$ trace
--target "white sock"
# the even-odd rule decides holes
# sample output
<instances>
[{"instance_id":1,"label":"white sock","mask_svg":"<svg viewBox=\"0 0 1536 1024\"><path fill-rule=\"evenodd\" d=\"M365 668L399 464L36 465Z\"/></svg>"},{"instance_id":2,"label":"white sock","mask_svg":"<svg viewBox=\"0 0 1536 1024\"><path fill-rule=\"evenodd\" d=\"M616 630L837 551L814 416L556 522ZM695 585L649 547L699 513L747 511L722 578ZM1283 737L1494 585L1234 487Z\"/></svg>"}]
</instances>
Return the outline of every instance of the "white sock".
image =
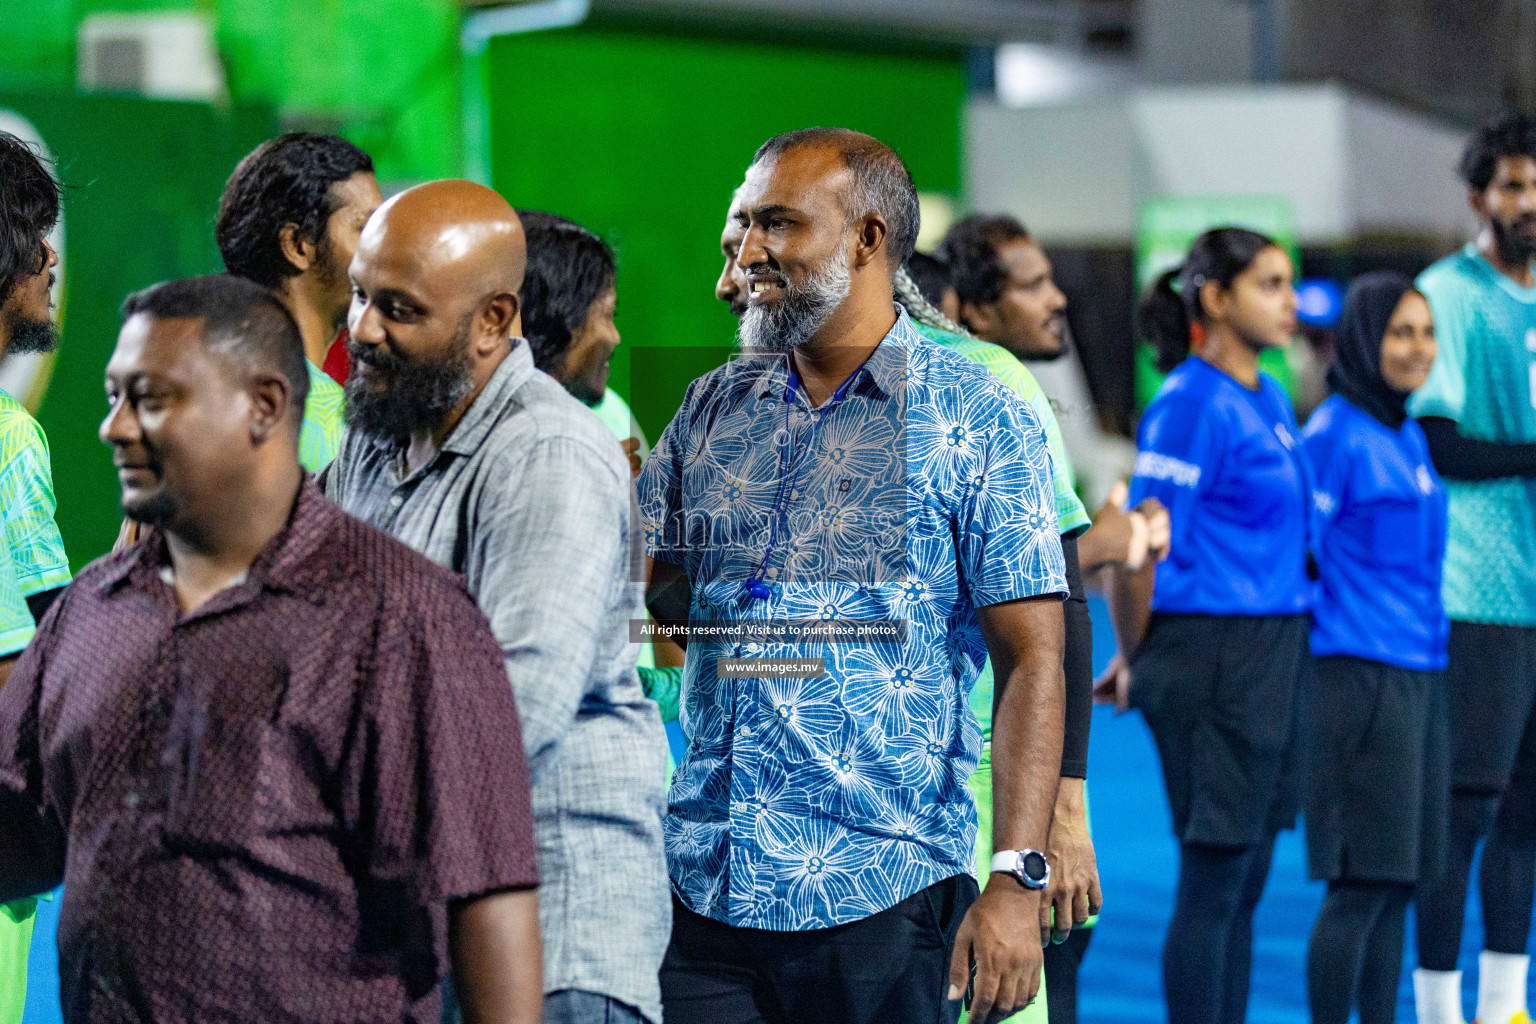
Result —
<instances>
[{"instance_id":1,"label":"white sock","mask_svg":"<svg viewBox=\"0 0 1536 1024\"><path fill-rule=\"evenodd\" d=\"M1464 1024L1461 1003L1462 971L1432 971L1420 968L1414 971L1413 980L1418 1024Z\"/></svg>"},{"instance_id":2,"label":"white sock","mask_svg":"<svg viewBox=\"0 0 1536 1024\"><path fill-rule=\"evenodd\" d=\"M1484 950L1479 956L1479 989L1477 1018L1478 1024L1509 1024L1514 1015L1526 1008L1526 989L1529 958L1526 954L1507 954Z\"/></svg>"}]
</instances>

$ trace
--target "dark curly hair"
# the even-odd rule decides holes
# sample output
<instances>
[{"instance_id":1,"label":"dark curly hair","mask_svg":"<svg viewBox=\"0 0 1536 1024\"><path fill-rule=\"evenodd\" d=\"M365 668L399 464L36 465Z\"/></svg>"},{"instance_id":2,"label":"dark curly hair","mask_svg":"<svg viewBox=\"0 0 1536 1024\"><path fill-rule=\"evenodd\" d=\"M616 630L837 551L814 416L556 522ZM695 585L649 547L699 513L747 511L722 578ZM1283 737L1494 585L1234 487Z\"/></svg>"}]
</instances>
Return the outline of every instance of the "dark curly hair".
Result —
<instances>
[{"instance_id":1,"label":"dark curly hair","mask_svg":"<svg viewBox=\"0 0 1536 1024\"><path fill-rule=\"evenodd\" d=\"M374 172L373 160L357 146L336 136L302 132L286 134L263 143L240 161L228 180L222 195L215 230L216 240L227 271L273 289L300 271L281 252L280 232L285 224L296 224L302 238L324 248L328 219L340 207L331 186L361 172Z\"/></svg>"},{"instance_id":2,"label":"dark curly hair","mask_svg":"<svg viewBox=\"0 0 1536 1024\"><path fill-rule=\"evenodd\" d=\"M934 255L949 268L949 280L961 302L980 306L999 300L1008 273L996 254L999 248L1012 242L1031 239L1027 230L1015 217L1004 215L976 214L963 219L950 226Z\"/></svg>"},{"instance_id":3,"label":"dark curly hair","mask_svg":"<svg viewBox=\"0 0 1536 1024\"><path fill-rule=\"evenodd\" d=\"M1512 112L1488 122L1470 138L1461 158L1459 170L1463 179L1472 189L1480 192L1487 189L1495 174L1500 158L1525 156L1536 159L1536 117L1524 112Z\"/></svg>"},{"instance_id":4,"label":"dark curly hair","mask_svg":"<svg viewBox=\"0 0 1536 1024\"><path fill-rule=\"evenodd\" d=\"M520 294L523 330L537 368L553 375L558 371L576 332L586 324L592 304L613 287L616 277L616 258L607 244L596 234L568 219L545 212L519 211L527 242L527 266Z\"/></svg>"},{"instance_id":5,"label":"dark curly hair","mask_svg":"<svg viewBox=\"0 0 1536 1024\"><path fill-rule=\"evenodd\" d=\"M0 131L0 304L8 299L19 282L39 273L47 264L46 236L58 220L60 205L59 185L32 147L14 135Z\"/></svg>"}]
</instances>

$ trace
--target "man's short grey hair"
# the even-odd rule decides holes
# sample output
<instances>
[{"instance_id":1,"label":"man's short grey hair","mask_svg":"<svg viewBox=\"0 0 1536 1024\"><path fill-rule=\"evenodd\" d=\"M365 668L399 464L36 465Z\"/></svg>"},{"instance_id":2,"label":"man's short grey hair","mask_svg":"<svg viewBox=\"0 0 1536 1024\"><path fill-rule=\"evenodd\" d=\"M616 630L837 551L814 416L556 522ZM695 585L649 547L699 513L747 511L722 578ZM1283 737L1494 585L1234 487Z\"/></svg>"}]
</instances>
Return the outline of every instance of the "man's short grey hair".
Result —
<instances>
[{"instance_id":1,"label":"man's short grey hair","mask_svg":"<svg viewBox=\"0 0 1536 1024\"><path fill-rule=\"evenodd\" d=\"M814 127L781 134L765 142L754 155L753 165L775 158L792 149L826 147L837 151L850 173L851 181L844 203L850 222L874 213L882 217L889 228L887 243L893 266L903 265L914 251L920 224L920 207L914 181L905 164L893 149L871 136L844 128Z\"/></svg>"}]
</instances>

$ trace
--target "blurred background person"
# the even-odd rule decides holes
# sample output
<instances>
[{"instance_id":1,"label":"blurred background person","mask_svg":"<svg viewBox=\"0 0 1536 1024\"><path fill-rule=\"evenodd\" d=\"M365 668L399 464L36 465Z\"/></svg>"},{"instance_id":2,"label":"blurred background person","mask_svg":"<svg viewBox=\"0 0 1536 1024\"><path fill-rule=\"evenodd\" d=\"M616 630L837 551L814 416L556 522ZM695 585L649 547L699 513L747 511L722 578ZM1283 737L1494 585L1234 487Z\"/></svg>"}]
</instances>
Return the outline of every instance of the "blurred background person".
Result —
<instances>
[{"instance_id":1,"label":"blurred background person","mask_svg":"<svg viewBox=\"0 0 1536 1024\"><path fill-rule=\"evenodd\" d=\"M1308 703L1310 764L1306 801L1306 835L1312 877L1328 882L1328 894L1312 932L1306 968L1313 1024L1347 1024L1356 1007L1361 1024L1390 1024L1395 1019L1407 907L1417 882L1433 880L1442 868L1448 816L1449 782L1443 681L1448 625L1440 594L1446 531L1446 499L1420 426L1406 416L1406 398L1426 381L1435 358L1435 329L1427 300L1401 274L1377 273L1359 277L1350 287L1335 337L1330 397L1313 413L1304 432L1304 446L1314 472L1313 502L1319 528L1313 547L1318 577L1310 644L1315 661L1315 689Z\"/></svg>"},{"instance_id":2,"label":"blurred background person","mask_svg":"<svg viewBox=\"0 0 1536 1024\"><path fill-rule=\"evenodd\" d=\"M615 321L617 264L611 248L596 234L568 219L549 213L519 210L528 245L528 262L523 285L523 325L537 368L552 376L602 420L621 442L636 476L648 451L643 433L624 399L608 385L611 357L621 341Z\"/></svg>"},{"instance_id":3,"label":"blurred background person","mask_svg":"<svg viewBox=\"0 0 1536 1024\"><path fill-rule=\"evenodd\" d=\"M1300 799L1298 704L1309 662L1307 640L1311 584L1306 573L1311 481L1289 401L1278 384L1256 367L1260 351L1285 345L1297 327L1290 258L1268 238L1243 228L1219 228L1198 236L1182 267L1161 274L1143 301L1140 323L1169 376L1141 420L1130 503L1156 496L1169 511L1172 533L1170 557L1155 568L1155 587L1146 593L1147 573L1137 574L1117 597L1121 650L1133 652L1130 703L1142 711L1158 745L1180 854L1178 892L1163 951L1164 985L1170 1024L1241 1024L1246 1015L1252 947L1252 917L1265 885L1277 832L1294 825ZM1189 356L1192 323L1202 327L1204 342L1197 355Z\"/></svg>"},{"instance_id":4,"label":"blurred background person","mask_svg":"<svg viewBox=\"0 0 1536 1024\"><path fill-rule=\"evenodd\" d=\"M56 522L50 454L44 430L17 399L0 389L0 514L4 519L4 535L0 539L0 688L34 633L35 626L72 577ZM58 257L46 238L59 219L59 184L31 147L13 135L0 131L0 260L0 353L50 352L58 343L50 298ZM22 1019L27 989L30 942L35 920L36 902L31 895L0 905L0 1024L16 1024Z\"/></svg>"},{"instance_id":5,"label":"blurred background person","mask_svg":"<svg viewBox=\"0 0 1536 1024\"><path fill-rule=\"evenodd\" d=\"M1088 827L1086 773L1092 684L1092 628L1085 599L1083 577L1116 563L1136 571L1149 559L1166 557L1168 536L1167 515L1155 498L1149 498L1139 510L1123 511L1124 485L1119 486L1117 498L1091 522L1074 489L1072 465L1051 403L1026 365L1004 347L975 337L941 310L939 303L958 304L947 265L924 253L914 253L907 262L906 275L897 277L897 298L907 307L924 336L980 364L1034 408L1044 428L1051 449L1058 518L1069 569L1069 596L1066 605L1066 670L1068 694L1062 778L1053 825L1053 847L1059 846L1060 862L1093 870L1088 903L1096 908L1101 902L1094 853ZM1045 1002L1051 1024L1072 1024L1076 1019L1077 973L1090 940L1093 917L1076 916L1071 935L1059 928L1045 952ZM984 739L990 739L991 664L986 665L973 688L971 705L983 727ZM971 786L980 801L983 797L976 780L986 780L988 766L986 753ZM978 857L983 843L990 851L990 835L979 834Z\"/></svg>"},{"instance_id":6,"label":"blurred background person","mask_svg":"<svg viewBox=\"0 0 1536 1024\"><path fill-rule=\"evenodd\" d=\"M1442 878L1421 890L1417 907L1419 967L1413 979L1422 1024L1461 1024L1461 977L1457 970L1468 879L1475 850L1485 834L1479 884L1486 939L1479 965L1477 1022L1495 1024L1526 1020L1527 948L1536 882L1536 368L1536 274L1536 117L1516 113L1490 123L1472 137L1461 158L1461 173L1481 229L1475 241L1426 269L1417 282L1433 309L1440 354L1427 382L1413 397L1408 408L1420 421L1449 498L1449 527L1444 574L1444 601L1451 620L1446 684L1450 710L1452 791L1448 859Z\"/></svg>"},{"instance_id":7,"label":"blurred background person","mask_svg":"<svg viewBox=\"0 0 1536 1024\"><path fill-rule=\"evenodd\" d=\"M733 194L720 240L720 246L724 261L715 289L715 298L727 303L730 313L739 319L746 312L748 289L744 272L737 263L737 255L747 227L740 214L739 189Z\"/></svg>"},{"instance_id":8,"label":"blurred background person","mask_svg":"<svg viewBox=\"0 0 1536 1024\"><path fill-rule=\"evenodd\" d=\"M943 267L930 257L914 252L895 280L896 297L925 338L982 366L1035 410L1050 449L1058 525L1067 572L1068 594L1063 610L1065 625L1064 672L1066 684L1062 763L1047 855L1054 869L1046 897L1052 903L1052 942L1045 948L1044 985L1035 1002L1008 1021L1070 1020L1075 1018L1075 967L1088 940L1088 924L1101 907L1102 899L1086 811L1086 774L1092 707L1092 630L1078 558L1078 538L1089 525L1087 513L1071 485L1070 466L1051 405L1024 365L999 347L972 337L940 311L917 282L913 267L942 295ZM989 658L970 691L970 706L982 729L983 753L969 784L978 809L977 876L984 883L994 851L990 826L992 718L995 680ZM1051 960L1067 964L1052 976Z\"/></svg>"},{"instance_id":9,"label":"blurred background person","mask_svg":"<svg viewBox=\"0 0 1536 1024\"><path fill-rule=\"evenodd\" d=\"M945 265L955 296L956 320L978 337L1003 347L1031 367L1056 406L1066 442L1085 478L1077 483L1091 503L1109 503L1112 489L1128 475L1135 450L1124 438L1109 433L1100 425L1082 366L1069 340L1068 301L1053 277L1053 266L1042 246L1016 218L1005 214L973 214L951 225L933 255ZM1095 539L1085 536L1084 565L1089 565Z\"/></svg>"},{"instance_id":10,"label":"blurred background person","mask_svg":"<svg viewBox=\"0 0 1536 1024\"><path fill-rule=\"evenodd\" d=\"M214 234L227 271L273 290L291 311L302 333L311 382L300 446L301 465L316 473L333 459L340 445L345 397L342 386L322 371L327 355L344 326L352 292L347 273L363 226L382 200L371 158L355 145L337 136L302 132L283 135L263 143L243 159L228 178L220 203Z\"/></svg>"}]
</instances>

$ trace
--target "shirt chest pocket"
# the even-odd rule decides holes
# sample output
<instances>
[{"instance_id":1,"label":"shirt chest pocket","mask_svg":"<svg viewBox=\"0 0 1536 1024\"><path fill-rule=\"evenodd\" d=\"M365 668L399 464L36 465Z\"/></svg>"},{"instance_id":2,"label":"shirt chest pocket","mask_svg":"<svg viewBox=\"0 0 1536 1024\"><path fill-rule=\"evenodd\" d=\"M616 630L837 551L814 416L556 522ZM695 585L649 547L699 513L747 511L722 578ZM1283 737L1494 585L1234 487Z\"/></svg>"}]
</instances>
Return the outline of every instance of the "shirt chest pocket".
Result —
<instances>
[{"instance_id":1,"label":"shirt chest pocket","mask_svg":"<svg viewBox=\"0 0 1536 1024\"><path fill-rule=\"evenodd\" d=\"M199 710L180 716L161 756L168 787L164 833L169 846L191 852L251 855L288 835L303 834L326 828L333 820L325 808L316 772L295 732L254 718L223 718Z\"/></svg>"}]
</instances>

